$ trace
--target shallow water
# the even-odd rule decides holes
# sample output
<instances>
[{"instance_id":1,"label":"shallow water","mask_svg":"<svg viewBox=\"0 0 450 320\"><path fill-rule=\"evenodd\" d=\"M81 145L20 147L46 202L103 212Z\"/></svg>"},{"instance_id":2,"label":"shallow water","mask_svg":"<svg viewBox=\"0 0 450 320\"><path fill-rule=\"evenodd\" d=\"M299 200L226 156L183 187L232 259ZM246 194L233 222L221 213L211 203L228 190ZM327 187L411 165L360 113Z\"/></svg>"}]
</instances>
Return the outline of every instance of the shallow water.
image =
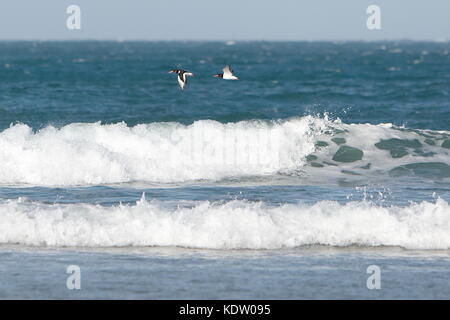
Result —
<instances>
[{"instance_id":1,"label":"shallow water","mask_svg":"<svg viewBox=\"0 0 450 320\"><path fill-rule=\"evenodd\" d=\"M447 283L449 272L448 266L450 257L448 251L419 251L396 248L358 248L307 247L290 250L199 250L168 247L152 248L114 248L102 249L70 248L46 248L3 246L1 250L0 298L51 299L241 299L447 299L450 293ZM74 264L80 266L81 290L68 290L66 286L67 267ZM369 290L366 283L371 273L367 272L368 266L378 265L381 270L381 288ZM21 260L21 268L17 268L17 260Z\"/></svg>"}]
</instances>

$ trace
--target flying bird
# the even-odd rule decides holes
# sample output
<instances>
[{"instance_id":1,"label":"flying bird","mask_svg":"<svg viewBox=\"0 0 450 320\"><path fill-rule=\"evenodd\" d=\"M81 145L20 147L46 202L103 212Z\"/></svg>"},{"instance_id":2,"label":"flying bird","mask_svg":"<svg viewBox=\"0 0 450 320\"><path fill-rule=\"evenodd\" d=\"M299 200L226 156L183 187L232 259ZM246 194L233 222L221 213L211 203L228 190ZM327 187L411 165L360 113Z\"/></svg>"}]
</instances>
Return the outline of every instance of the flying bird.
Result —
<instances>
[{"instance_id":1,"label":"flying bird","mask_svg":"<svg viewBox=\"0 0 450 320\"><path fill-rule=\"evenodd\" d=\"M169 73L175 73L179 76L177 78L181 89L184 90L184 88L187 83L187 76L194 76L194 74L185 70L179 69L172 69L174 70L170 70Z\"/></svg>"},{"instance_id":2,"label":"flying bird","mask_svg":"<svg viewBox=\"0 0 450 320\"><path fill-rule=\"evenodd\" d=\"M226 65L223 69L223 73L218 74L214 75L214 77L221 78L227 80L238 80L239 78L234 75L233 72L233 71L229 65Z\"/></svg>"}]
</instances>

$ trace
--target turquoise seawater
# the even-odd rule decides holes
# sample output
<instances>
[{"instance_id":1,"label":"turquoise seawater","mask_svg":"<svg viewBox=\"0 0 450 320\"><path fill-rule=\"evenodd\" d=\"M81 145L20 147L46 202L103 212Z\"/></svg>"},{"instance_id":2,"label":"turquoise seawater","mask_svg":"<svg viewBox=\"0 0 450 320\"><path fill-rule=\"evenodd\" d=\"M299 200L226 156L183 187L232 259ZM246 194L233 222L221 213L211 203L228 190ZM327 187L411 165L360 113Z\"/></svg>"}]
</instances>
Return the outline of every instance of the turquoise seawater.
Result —
<instances>
[{"instance_id":1,"label":"turquoise seawater","mask_svg":"<svg viewBox=\"0 0 450 320\"><path fill-rule=\"evenodd\" d=\"M69 123L101 121L105 123L126 122L129 126L143 123L175 121L186 124L202 119L230 122L254 119L281 119L327 112L347 123L392 123L410 128L448 130L450 126L449 93L449 43L396 42L378 43L345 42L341 43L313 42L238 42L233 45L216 42L2 42L0 60L1 99L0 128L4 129L12 123L22 122L36 129L49 125L61 126ZM195 72L184 93L177 89L177 81L166 71L178 67ZM225 64L231 64L241 80L237 83L220 82L211 75L219 73Z\"/></svg>"},{"instance_id":2,"label":"turquoise seawater","mask_svg":"<svg viewBox=\"0 0 450 320\"><path fill-rule=\"evenodd\" d=\"M445 298L450 292L450 287L441 280L449 276L450 215L450 43L444 42L113 42L82 41L78 42L0 42L0 253L2 260L0 278L0 298L190 298ZM76 264L88 273L90 288L74 295L65 289L65 265ZM385 290L377 293L366 289L367 265L378 264L390 279ZM179 87L175 75L167 72L177 67L194 73L183 92ZM212 77L229 63L240 80L226 81ZM50 264L51 274L38 275L42 263ZM15 270L18 261L24 261L24 269ZM185 271L185 278L171 276ZM340 279L330 284L329 277Z\"/></svg>"}]
</instances>

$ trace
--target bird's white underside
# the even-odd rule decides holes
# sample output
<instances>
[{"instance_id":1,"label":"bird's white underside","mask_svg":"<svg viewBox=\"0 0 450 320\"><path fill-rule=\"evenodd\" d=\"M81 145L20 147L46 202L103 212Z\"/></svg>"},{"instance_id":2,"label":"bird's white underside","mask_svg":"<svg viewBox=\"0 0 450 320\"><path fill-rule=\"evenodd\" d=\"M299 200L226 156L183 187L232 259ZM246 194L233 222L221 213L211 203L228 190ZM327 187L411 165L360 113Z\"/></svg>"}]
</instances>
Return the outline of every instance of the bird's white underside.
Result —
<instances>
[{"instance_id":1,"label":"bird's white underside","mask_svg":"<svg viewBox=\"0 0 450 320\"><path fill-rule=\"evenodd\" d=\"M178 75L177 79L181 89L183 90L185 85L186 85L186 76L193 76L193 74L189 72L186 72L182 74L180 78L180 75Z\"/></svg>"},{"instance_id":2,"label":"bird's white underside","mask_svg":"<svg viewBox=\"0 0 450 320\"><path fill-rule=\"evenodd\" d=\"M177 77L177 79L181 89L183 90L185 85L185 82L180 79L180 77Z\"/></svg>"},{"instance_id":3,"label":"bird's white underside","mask_svg":"<svg viewBox=\"0 0 450 320\"><path fill-rule=\"evenodd\" d=\"M223 77L223 79L228 80L238 80L238 77L237 77L233 75L228 75L224 74Z\"/></svg>"}]
</instances>

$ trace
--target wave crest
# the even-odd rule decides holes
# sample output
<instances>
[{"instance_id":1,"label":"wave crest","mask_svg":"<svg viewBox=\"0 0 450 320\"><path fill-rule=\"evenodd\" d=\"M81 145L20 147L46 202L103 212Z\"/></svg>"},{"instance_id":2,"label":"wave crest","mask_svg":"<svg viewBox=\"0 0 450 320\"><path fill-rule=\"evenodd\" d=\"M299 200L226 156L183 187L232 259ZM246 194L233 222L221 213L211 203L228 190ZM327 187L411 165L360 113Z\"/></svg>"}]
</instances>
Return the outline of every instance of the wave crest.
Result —
<instances>
[{"instance_id":1,"label":"wave crest","mask_svg":"<svg viewBox=\"0 0 450 320\"><path fill-rule=\"evenodd\" d=\"M249 202L245 201L178 203L176 207L169 208L167 204L143 199L132 205L121 205L110 207L87 204L46 204L19 199L0 202L0 243L7 244L102 247L119 246L177 246L193 248L228 249L266 249L291 248L307 245L347 246L351 245L368 246L399 246L410 249L450 249L450 206L445 200L437 199L435 203L429 202L414 203L406 207L381 207L365 201L342 204L332 201L320 201L313 205L299 204L288 204L276 207L260 202Z\"/></svg>"},{"instance_id":2,"label":"wave crest","mask_svg":"<svg viewBox=\"0 0 450 320\"><path fill-rule=\"evenodd\" d=\"M307 116L279 121L246 121L225 124L209 120L199 120L190 125L175 123L160 123L142 124L130 127L123 123L104 125L100 123L77 123L58 128L50 126L36 132L25 124L16 124L0 133L0 184L26 184L52 186L86 185L123 183L139 181L153 183L177 183L202 180L217 180L239 177L280 175L333 177L337 176L378 176L382 173L389 173L386 177L393 176L414 175L437 178L450 178L450 133L403 129L391 125L347 124L322 118Z\"/></svg>"}]
</instances>

